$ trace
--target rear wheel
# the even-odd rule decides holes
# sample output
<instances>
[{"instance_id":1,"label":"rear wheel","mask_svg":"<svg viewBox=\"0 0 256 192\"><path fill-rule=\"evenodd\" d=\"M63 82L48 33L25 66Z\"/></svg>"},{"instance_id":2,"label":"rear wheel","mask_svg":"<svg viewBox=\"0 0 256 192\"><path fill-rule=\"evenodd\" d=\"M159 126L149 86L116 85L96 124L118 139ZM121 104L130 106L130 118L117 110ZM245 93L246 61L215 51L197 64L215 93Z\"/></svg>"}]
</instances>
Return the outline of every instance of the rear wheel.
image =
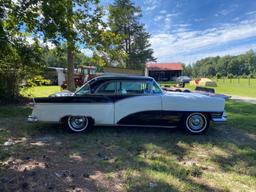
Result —
<instances>
[{"instance_id":1,"label":"rear wheel","mask_svg":"<svg viewBox=\"0 0 256 192\"><path fill-rule=\"evenodd\" d=\"M206 114L202 113L191 113L187 115L186 115L182 122L183 126L187 132L194 134L200 134L205 132L209 127L209 119Z\"/></svg>"},{"instance_id":2,"label":"rear wheel","mask_svg":"<svg viewBox=\"0 0 256 192\"><path fill-rule=\"evenodd\" d=\"M82 132L87 131L91 128L91 124L89 119L87 118L89 117L81 116L69 116L67 119L66 124L69 129L74 132Z\"/></svg>"}]
</instances>

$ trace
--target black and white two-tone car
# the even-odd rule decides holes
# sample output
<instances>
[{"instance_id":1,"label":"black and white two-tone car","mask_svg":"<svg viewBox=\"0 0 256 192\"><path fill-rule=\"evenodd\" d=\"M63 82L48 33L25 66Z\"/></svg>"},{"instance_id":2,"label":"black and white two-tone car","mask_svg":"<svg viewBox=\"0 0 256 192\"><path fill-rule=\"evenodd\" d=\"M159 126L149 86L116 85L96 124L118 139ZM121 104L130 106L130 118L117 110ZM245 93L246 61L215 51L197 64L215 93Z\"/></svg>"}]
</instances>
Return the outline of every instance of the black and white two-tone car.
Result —
<instances>
[{"instance_id":1,"label":"black and white two-tone car","mask_svg":"<svg viewBox=\"0 0 256 192\"><path fill-rule=\"evenodd\" d=\"M196 93L168 92L162 90L153 78L138 76L100 76L91 80L74 93L70 94L65 93L63 97L60 94L55 97L39 98L34 99L34 105L32 115L28 117L28 121L37 122L35 121L48 122L63 122L71 130L75 132L80 132L89 130L94 125L138 126L155 127L160 127L173 128L179 126L185 128L189 133L198 134L205 132L209 128L210 121L219 122L227 121L224 109L226 101L222 98L212 97Z\"/></svg>"}]
</instances>

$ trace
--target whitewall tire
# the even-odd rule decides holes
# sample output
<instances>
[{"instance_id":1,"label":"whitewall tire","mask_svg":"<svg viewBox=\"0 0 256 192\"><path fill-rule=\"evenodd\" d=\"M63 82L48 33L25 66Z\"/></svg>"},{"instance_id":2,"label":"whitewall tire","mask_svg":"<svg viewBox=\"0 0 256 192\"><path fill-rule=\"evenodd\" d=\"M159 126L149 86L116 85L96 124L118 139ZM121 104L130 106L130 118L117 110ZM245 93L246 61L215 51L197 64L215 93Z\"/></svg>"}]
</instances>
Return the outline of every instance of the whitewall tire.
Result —
<instances>
[{"instance_id":1,"label":"whitewall tire","mask_svg":"<svg viewBox=\"0 0 256 192\"><path fill-rule=\"evenodd\" d=\"M185 116L184 120L183 121L183 126L187 132L194 134L200 134L205 132L209 127L209 119L206 114L202 113L195 112L197 113L191 113Z\"/></svg>"},{"instance_id":2,"label":"whitewall tire","mask_svg":"<svg viewBox=\"0 0 256 192\"><path fill-rule=\"evenodd\" d=\"M73 132L83 132L89 130L91 126L90 123L90 119L89 121L88 117L82 116L69 116L67 119L67 127Z\"/></svg>"}]
</instances>

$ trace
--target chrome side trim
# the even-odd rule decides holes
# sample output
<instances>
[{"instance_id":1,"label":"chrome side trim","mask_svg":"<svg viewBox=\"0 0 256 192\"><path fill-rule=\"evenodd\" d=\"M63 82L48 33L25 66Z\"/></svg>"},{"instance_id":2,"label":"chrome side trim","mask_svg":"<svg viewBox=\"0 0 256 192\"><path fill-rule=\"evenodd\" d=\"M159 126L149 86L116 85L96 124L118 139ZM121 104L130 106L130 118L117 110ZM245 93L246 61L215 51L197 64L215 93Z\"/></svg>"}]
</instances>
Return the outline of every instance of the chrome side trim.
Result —
<instances>
[{"instance_id":1,"label":"chrome side trim","mask_svg":"<svg viewBox=\"0 0 256 192\"><path fill-rule=\"evenodd\" d=\"M150 127L155 128L175 128L178 126L168 126L154 125L126 125L118 124L118 126L122 126L133 127L147 127L152 128Z\"/></svg>"},{"instance_id":2,"label":"chrome side trim","mask_svg":"<svg viewBox=\"0 0 256 192\"><path fill-rule=\"evenodd\" d=\"M227 121L227 118L223 117L221 118L213 118L212 121L215 122L223 122Z\"/></svg>"},{"instance_id":3,"label":"chrome side trim","mask_svg":"<svg viewBox=\"0 0 256 192\"><path fill-rule=\"evenodd\" d=\"M156 128L177 128L177 126L168 126L154 125L130 125L126 124L128 125L124 124L95 124L95 126L113 126L117 127L115 126L128 127L141 127Z\"/></svg>"},{"instance_id":4,"label":"chrome side trim","mask_svg":"<svg viewBox=\"0 0 256 192\"><path fill-rule=\"evenodd\" d=\"M29 115L27 121L30 122L37 122L38 120L39 119L35 116L30 115L30 117Z\"/></svg>"},{"instance_id":5,"label":"chrome side trim","mask_svg":"<svg viewBox=\"0 0 256 192\"><path fill-rule=\"evenodd\" d=\"M212 118L212 121L215 122L219 123L227 121L227 116L226 112L224 112L221 118Z\"/></svg>"}]
</instances>

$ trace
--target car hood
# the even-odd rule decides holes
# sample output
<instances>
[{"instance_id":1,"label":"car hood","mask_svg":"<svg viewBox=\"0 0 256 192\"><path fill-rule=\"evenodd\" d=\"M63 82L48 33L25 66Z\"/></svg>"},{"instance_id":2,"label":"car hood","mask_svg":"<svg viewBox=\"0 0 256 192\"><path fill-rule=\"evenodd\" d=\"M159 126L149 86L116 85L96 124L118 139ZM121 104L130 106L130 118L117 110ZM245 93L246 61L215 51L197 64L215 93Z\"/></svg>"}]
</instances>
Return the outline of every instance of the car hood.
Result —
<instances>
[{"instance_id":1,"label":"car hood","mask_svg":"<svg viewBox=\"0 0 256 192\"><path fill-rule=\"evenodd\" d=\"M49 97L60 97L69 96L73 96L74 94L75 93L68 90L65 90L61 92L57 92L53 94L49 95Z\"/></svg>"}]
</instances>

